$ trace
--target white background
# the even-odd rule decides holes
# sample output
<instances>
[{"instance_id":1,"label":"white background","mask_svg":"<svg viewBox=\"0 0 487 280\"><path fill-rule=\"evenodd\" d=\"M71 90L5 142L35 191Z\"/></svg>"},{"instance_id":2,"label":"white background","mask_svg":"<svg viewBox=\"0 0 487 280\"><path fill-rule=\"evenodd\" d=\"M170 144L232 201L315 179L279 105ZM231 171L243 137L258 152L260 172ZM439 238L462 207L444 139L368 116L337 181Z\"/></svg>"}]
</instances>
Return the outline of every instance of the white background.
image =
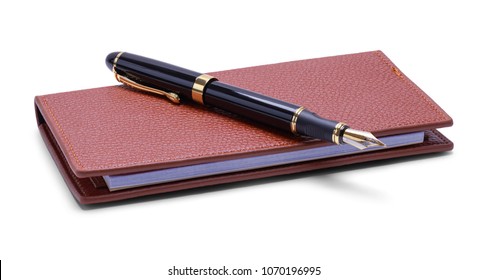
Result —
<instances>
[{"instance_id":1,"label":"white background","mask_svg":"<svg viewBox=\"0 0 487 280\"><path fill-rule=\"evenodd\" d=\"M264 266L321 266L323 273L318 277L222 277L218 279L487 279L487 186L485 178L486 139L485 118L487 79L486 9L481 1L376 1L239 1L152 1L4 1L0 8L1 153L0 214L0 257L4 279L211 279L203 277L169 277L167 271L174 266L250 268L257 270ZM104 63L105 56L112 51L127 51L155 58L203 72L294 60L381 49L415 82L453 117L455 126L440 130L455 142L455 151L439 155L418 157L234 184L96 207L80 207L72 197L42 141L36 126L33 100L37 95L117 84Z\"/></svg>"}]
</instances>

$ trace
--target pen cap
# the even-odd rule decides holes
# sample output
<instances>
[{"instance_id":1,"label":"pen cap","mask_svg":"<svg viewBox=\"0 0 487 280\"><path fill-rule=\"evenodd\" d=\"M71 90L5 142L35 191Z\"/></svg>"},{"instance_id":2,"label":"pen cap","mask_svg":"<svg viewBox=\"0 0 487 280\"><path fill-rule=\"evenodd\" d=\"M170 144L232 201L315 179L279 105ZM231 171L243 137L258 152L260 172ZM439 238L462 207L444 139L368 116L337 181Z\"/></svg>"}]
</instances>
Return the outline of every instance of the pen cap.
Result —
<instances>
[{"instance_id":1,"label":"pen cap","mask_svg":"<svg viewBox=\"0 0 487 280\"><path fill-rule=\"evenodd\" d=\"M122 52L113 52L108 55L107 56L105 62L107 66L110 70L114 70L113 69L114 62L118 54Z\"/></svg>"},{"instance_id":2,"label":"pen cap","mask_svg":"<svg viewBox=\"0 0 487 280\"><path fill-rule=\"evenodd\" d=\"M201 75L200 73L160 61L133 54L124 52L112 52L106 58L106 64L108 68L120 75L128 78L146 86L153 87L161 90L175 93L186 99L191 99L193 85L197 77Z\"/></svg>"}]
</instances>

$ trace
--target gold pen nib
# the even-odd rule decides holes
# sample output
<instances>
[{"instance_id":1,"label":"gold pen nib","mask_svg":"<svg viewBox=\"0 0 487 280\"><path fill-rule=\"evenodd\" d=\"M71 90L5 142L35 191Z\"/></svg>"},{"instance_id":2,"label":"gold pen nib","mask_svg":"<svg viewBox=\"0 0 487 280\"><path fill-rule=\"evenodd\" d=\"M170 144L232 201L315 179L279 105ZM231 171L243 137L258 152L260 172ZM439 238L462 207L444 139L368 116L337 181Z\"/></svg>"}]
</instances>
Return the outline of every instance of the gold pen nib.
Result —
<instances>
[{"instance_id":1,"label":"gold pen nib","mask_svg":"<svg viewBox=\"0 0 487 280\"><path fill-rule=\"evenodd\" d=\"M375 137L372 133L363 131L356 130L354 129L348 128L344 131L343 138L343 142L344 142L353 146L361 150L368 148L368 147L381 146L385 147L386 145Z\"/></svg>"}]
</instances>

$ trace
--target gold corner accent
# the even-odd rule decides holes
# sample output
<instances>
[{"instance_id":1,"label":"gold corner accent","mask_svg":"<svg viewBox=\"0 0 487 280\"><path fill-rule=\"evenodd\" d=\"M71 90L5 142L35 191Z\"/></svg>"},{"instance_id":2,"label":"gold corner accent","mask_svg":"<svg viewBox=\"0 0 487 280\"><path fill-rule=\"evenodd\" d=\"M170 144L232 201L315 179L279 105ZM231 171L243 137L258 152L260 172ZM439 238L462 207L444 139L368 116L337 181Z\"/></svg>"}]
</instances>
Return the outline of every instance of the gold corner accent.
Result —
<instances>
[{"instance_id":1,"label":"gold corner accent","mask_svg":"<svg viewBox=\"0 0 487 280\"><path fill-rule=\"evenodd\" d=\"M115 78L120 82L130 87L140 90L145 91L164 96L174 103L176 104L180 104L180 99L178 95L174 93L164 91L146 86L138 83L126 77L120 75L115 72Z\"/></svg>"},{"instance_id":2,"label":"gold corner accent","mask_svg":"<svg viewBox=\"0 0 487 280\"><path fill-rule=\"evenodd\" d=\"M305 109L302 105L302 107L297 108L293 115L290 126L291 132L296 135L298 135L297 128L297 121L300 114Z\"/></svg>"},{"instance_id":3,"label":"gold corner accent","mask_svg":"<svg viewBox=\"0 0 487 280\"><path fill-rule=\"evenodd\" d=\"M402 77L402 73L401 72L397 67L392 66L392 70L398 77Z\"/></svg>"},{"instance_id":4,"label":"gold corner accent","mask_svg":"<svg viewBox=\"0 0 487 280\"><path fill-rule=\"evenodd\" d=\"M112 70L115 74L116 72L115 68L118 61L120 57L124 52L119 52L115 58L113 64Z\"/></svg>"},{"instance_id":5,"label":"gold corner accent","mask_svg":"<svg viewBox=\"0 0 487 280\"><path fill-rule=\"evenodd\" d=\"M335 127L333 131L332 138L332 142L338 145L341 144L340 141L340 132L343 126L345 126L347 125L341 122L338 122Z\"/></svg>"},{"instance_id":6,"label":"gold corner accent","mask_svg":"<svg viewBox=\"0 0 487 280\"><path fill-rule=\"evenodd\" d=\"M204 93L204 90L206 86L210 81L217 80L215 77L206 74L202 74L196 78L192 88L192 97L193 101L194 101L203 105L204 105L204 101L203 97Z\"/></svg>"}]
</instances>

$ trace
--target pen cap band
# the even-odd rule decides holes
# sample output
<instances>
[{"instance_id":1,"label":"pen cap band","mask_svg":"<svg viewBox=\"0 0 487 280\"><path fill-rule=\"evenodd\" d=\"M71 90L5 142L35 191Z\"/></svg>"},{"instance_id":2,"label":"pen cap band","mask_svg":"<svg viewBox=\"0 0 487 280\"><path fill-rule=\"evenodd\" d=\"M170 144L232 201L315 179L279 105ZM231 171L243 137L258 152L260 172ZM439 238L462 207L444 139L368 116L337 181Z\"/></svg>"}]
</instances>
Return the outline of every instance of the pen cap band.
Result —
<instances>
[{"instance_id":1,"label":"pen cap band","mask_svg":"<svg viewBox=\"0 0 487 280\"><path fill-rule=\"evenodd\" d=\"M344 143L343 140L343 136L346 129L349 128L347 125L341 122L338 122L335 127L333 131L332 140L332 142L338 145Z\"/></svg>"},{"instance_id":2,"label":"pen cap band","mask_svg":"<svg viewBox=\"0 0 487 280\"><path fill-rule=\"evenodd\" d=\"M291 131L293 134L297 135L299 134L297 130L297 121L300 114L306 108L302 107L299 107L295 112L292 118L290 126Z\"/></svg>"},{"instance_id":3,"label":"pen cap band","mask_svg":"<svg viewBox=\"0 0 487 280\"><path fill-rule=\"evenodd\" d=\"M196 78L192 88L192 100L196 102L204 105L204 97L203 99L204 94L204 90L207 85L210 81L214 81L217 80L216 78L206 74L202 74Z\"/></svg>"},{"instance_id":4,"label":"pen cap band","mask_svg":"<svg viewBox=\"0 0 487 280\"><path fill-rule=\"evenodd\" d=\"M116 56L113 61L112 71L116 74L116 65L120 57L123 53L124 52L119 52Z\"/></svg>"}]
</instances>

